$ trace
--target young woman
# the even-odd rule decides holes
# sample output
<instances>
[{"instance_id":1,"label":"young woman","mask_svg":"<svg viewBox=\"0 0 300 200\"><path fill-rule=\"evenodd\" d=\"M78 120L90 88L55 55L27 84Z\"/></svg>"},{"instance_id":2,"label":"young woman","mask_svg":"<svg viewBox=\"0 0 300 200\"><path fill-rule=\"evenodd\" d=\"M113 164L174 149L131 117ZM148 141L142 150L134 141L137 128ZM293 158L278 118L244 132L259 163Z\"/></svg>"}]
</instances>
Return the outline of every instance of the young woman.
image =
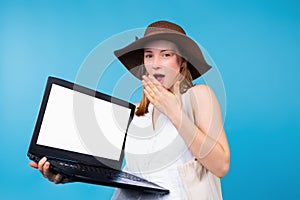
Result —
<instances>
[{"instance_id":1,"label":"young woman","mask_svg":"<svg viewBox=\"0 0 300 200\"><path fill-rule=\"evenodd\" d=\"M125 170L135 173L170 190L170 194L162 196L123 189L117 189L112 199L183 199L192 198L196 191L199 199L222 199L220 182L219 178L225 176L229 168L230 160L230 153L223 125L219 104L211 88L206 85L193 85L192 81L207 72L211 67L206 62L198 45L186 35L185 31L178 25L167 21L157 21L148 26L143 37L135 41L122 49L115 51L115 54L128 70L135 76L142 81L143 87L142 101L136 104L136 115L133 120L128 131L128 138L126 150L126 163ZM61 182L61 175L49 172L49 164L44 157L38 164L31 162L31 166L39 169L43 175L51 181L57 183ZM190 183L187 179L188 175L192 175L194 183ZM193 185L197 185L197 189L192 189Z\"/></svg>"}]
</instances>

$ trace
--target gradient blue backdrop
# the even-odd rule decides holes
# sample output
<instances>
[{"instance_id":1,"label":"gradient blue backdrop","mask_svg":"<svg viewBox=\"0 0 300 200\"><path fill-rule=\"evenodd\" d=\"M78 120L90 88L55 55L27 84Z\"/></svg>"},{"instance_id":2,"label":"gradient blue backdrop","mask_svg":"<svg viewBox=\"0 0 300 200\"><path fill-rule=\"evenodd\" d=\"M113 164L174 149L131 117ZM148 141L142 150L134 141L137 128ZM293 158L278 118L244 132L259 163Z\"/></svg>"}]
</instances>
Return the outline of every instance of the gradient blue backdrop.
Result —
<instances>
[{"instance_id":1,"label":"gradient blue backdrop","mask_svg":"<svg viewBox=\"0 0 300 200\"><path fill-rule=\"evenodd\" d=\"M300 139L300 105L299 82L300 66L298 60L300 56L300 6L297 0L249 1L228 0L224 1L144 1L111 1L107 3L99 1L8 1L0 1L0 131L1 135L0 144L1 150L0 199L30 199L34 198L51 199L109 199L114 189L107 187L79 183L62 185L55 185L42 178L40 174L28 166L27 150L38 112L47 76L51 75L73 81L81 64L88 54L101 42L113 35L130 29L144 27L151 22L160 19L167 19L180 24L187 30L188 34L205 47L218 66L223 78L227 94L227 112L225 125L231 149L231 169L222 182L224 199L299 199Z\"/></svg>"}]
</instances>

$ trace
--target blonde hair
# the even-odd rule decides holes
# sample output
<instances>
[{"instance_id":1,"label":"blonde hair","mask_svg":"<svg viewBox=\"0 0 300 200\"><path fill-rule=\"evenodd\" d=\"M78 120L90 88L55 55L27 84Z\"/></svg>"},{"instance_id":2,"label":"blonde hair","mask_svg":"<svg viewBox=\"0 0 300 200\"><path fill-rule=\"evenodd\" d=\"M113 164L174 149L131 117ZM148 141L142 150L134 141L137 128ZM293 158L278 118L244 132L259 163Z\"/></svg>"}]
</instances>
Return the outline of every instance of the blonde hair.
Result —
<instances>
[{"instance_id":1,"label":"blonde hair","mask_svg":"<svg viewBox=\"0 0 300 200\"><path fill-rule=\"evenodd\" d=\"M174 82L180 81L180 88L179 86L180 92L181 94L185 93L187 90L193 86L192 79L193 81L192 76L187 66L187 61L183 58L176 54L178 62L181 63L180 73L176 81ZM141 101L135 113L138 116L143 116L147 113L149 112L148 107L150 102L144 93L143 91ZM173 86L168 90L173 91Z\"/></svg>"}]
</instances>

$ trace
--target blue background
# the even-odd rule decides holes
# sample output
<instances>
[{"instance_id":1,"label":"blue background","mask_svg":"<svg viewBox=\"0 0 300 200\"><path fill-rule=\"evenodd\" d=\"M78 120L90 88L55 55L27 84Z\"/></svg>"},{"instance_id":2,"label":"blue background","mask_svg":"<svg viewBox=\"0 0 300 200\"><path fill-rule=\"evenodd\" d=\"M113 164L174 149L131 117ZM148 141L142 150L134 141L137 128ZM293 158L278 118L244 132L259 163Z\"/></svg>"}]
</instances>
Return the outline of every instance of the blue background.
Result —
<instances>
[{"instance_id":1,"label":"blue background","mask_svg":"<svg viewBox=\"0 0 300 200\"><path fill-rule=\"evenodd\" d=\"M130 29L144 27L157 19L167 19L182 25L190 36L206 48L221 72L227 95L227 109L225 127L231 149L231 167L229 173L222 180L223 195L225 199L299 199L300 139L300 105L299 82L300 66L298 60L300 56L300 7L298 1L285 0L261 1L236 0L218 1L126 1L111 1L107 3L96 1L8 1L0 1L0 129L1 137L0 142L1 154L0 199L29 199L33 198L52 199L72 198L77 199L109 199L114 189L107 187L79 183L62 185L54 185L43 178L37 171L30 168L26 154L41 101L47 76L51 75L74 81L78 70L84 59L98 44L111 36Z\"/></svg>"}]
</instances>

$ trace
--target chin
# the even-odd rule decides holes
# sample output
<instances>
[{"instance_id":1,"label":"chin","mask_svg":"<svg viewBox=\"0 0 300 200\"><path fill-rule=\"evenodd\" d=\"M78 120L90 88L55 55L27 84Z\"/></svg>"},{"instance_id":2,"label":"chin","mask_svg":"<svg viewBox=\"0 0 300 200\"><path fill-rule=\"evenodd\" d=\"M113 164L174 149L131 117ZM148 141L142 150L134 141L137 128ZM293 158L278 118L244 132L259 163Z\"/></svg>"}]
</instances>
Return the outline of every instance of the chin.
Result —
<instances>
[{"instance_id":1,"label":"chin","mask_svg":"<svg viewBox=\"0 0 300 200\"><path fill-rule=\"evenodd\" d=\"M170 89L172 87L170 85L162 84L162 86L166 89Z\"/></svg>"}]
</instances>

